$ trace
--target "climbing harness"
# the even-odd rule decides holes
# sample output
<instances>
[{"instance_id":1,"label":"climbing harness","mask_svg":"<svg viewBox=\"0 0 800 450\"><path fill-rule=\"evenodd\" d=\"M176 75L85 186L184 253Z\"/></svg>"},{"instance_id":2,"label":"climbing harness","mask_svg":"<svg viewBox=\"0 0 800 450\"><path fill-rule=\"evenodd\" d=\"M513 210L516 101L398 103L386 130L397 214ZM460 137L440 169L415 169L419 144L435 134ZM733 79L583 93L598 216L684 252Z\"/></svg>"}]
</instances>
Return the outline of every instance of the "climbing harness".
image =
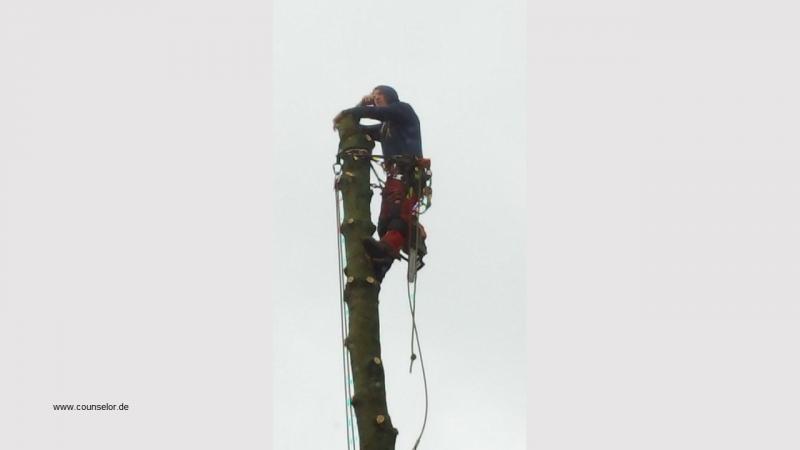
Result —
<instances>
[{"instance_id":1,"label":"climbing harness","mask_svg":"<svg viewBox=\"0 0 800 450\"><path fill-rule=\"evenodd\" d=\"M427 379L416 322L416 305L417 273L424 265L422 258L428 253L424 241L426 236L425 231L419 222L419 215L425 213L431 207L432 187L432 177L429 159L404 157L393 157L388 160L384 159L381 165L387 178L395 176L406 177L406 199L417 198L412 210L407 239L407 257L400 257L408 262L407 281L407 292L412 324L411 335L411 353L409 370L411 374L418 352L422 374L425 398L425 408L422 426L413 448L417 449L425 430L429 408L429 401ZM346 150L337 154L337 159L333 165L337 228L338 269L340 302L340 312L344 389L346 400L346 421L348 450L357 448L357 434L354 429L355 417L351 402L353 381L349 355L344 344L349 326L349 314L344 301L344 242L340 232L341 220L341 197L339 185L342 174L342 156L348 156L356 159L363 157L370 158L370 168L376 179L377 183L370 183L371 188L385 189L386 180L382 179L374 167L381 157L364 150Z\"/></svg>"},{"instance_id":2,"label":"climbing harness","mask_svg":"<svg viewBox=\"0 0 800 450\"><path fill-rule=\"evenodd\" d=\"M419 216L427 211L431 207L432 187L432 176L430 168L430 160L420 158L415 163L410 173L410 188L407 197L416 198L418 199L416 203L412 208L411 220L409 222L408 238L409 243L407 281L410 283L416 283L416 273L425 265L421 258L428 252L424 246L424 242L420 239L420 235L425 238L425 231L419 222Z\"/></svg>"}]
</instances>

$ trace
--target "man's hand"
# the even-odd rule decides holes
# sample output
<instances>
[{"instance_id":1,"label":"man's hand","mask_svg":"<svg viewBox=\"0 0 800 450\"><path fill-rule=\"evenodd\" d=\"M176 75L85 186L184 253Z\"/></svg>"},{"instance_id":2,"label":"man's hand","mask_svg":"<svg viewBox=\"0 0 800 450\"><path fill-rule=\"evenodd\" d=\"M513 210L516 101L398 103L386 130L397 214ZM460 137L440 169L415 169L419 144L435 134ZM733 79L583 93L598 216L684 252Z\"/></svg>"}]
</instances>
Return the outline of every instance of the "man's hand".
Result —
<instances>
[{"instance_id":1,"label":"man's hand","mask_svg":"<svg viewBox=\"0 0 800 450\"><path fill-rule=\"evenodd\" d=\"M362 97L361 104L363 106L370 106L374 105L374 99L373 95L369 94Z\"/></svg>"}]
</instances>

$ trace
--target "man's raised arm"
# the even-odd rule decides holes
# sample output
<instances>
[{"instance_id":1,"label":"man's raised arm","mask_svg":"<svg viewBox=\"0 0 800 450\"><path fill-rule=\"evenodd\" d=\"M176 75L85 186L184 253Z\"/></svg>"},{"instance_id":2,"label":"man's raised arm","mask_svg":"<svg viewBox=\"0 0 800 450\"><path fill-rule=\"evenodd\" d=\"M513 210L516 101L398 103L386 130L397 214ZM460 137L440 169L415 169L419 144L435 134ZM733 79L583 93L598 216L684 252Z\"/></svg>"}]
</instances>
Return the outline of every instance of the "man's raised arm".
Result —
<instances>
[{"instance_id":1,"label":"man's raised arm","mask_svg":"<svg viewBox=\"0 0 800 450\"><path fill-rule=\"evenodd\" d=\"M386 106L358 106L344 110L341 114L351 114L357 120L364 118L369 118L384 121L394 121L403 123L407 123L413 121L413 116L412 111L409 106L401 102L397 102Z\"/></svg>"}]
</instances>

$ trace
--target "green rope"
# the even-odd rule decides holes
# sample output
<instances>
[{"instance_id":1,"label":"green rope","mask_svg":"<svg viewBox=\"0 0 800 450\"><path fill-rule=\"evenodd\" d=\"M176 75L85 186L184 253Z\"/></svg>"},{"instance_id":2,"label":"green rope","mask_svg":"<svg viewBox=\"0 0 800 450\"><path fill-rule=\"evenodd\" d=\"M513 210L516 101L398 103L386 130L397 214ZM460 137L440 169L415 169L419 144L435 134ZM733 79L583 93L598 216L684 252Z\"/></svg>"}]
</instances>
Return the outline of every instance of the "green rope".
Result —
<instances>
[{"instance_id":1,"label":"green rope","mask_svg":"<svg viewBox=\"0 0 800 450\"><path fill-rule=\"evenodd\" d=\"M344 345L346 337L346 331L349 325L349 320L348 313L345 306L344 298L343 260L342 239L340 231L341 219L340 198L338 184L341 168L337 161L332 167L336 176L334 188L335 188L336 222L338 261L338 272L340 305L340 317L343 372L346 416L346 429L348 450L357 448L355 442L355 433L353 427L353 412L350 403L352 395L351 387L352 381L352 374L350 368L349 355Z\"/></svg>"}]
</instances>

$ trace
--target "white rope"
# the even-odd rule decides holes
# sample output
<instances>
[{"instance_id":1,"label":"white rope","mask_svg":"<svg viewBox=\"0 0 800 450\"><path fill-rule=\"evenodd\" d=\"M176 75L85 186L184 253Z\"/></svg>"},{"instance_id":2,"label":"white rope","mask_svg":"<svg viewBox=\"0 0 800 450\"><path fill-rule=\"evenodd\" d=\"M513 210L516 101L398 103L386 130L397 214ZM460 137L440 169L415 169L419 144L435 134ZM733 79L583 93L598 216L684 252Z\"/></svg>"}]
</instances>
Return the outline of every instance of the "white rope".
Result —
<instances>
[{"instance_id":1,"label":"white rope","mask_svg":"<svg viewBox=\"0 0 800 450\"><path fill-rule=\"evenodd\" d=\"M429 408L429 398L427 380L423 357L421 349L417 326L415 321L416 299L416 288L417 284L416 281L413 283L407 283L408 298L412 319L412 353L411 364L413 367L413 362L415 358L413 347L414 339L416 339L417 350L419 354L420 366L422 371L425 397L425 410L423 423L420 432L413 448L415 450L418 448L420 442L426 426ZM412 290L412 284L413 286L413 293Z\"/></svg>"},{"instance_id":2,"label":"white rope","mask_svg":"<svg viewBox=\"0 0 800 450\"><path fill-rule=\"evenodd\" d=\"M426 373L420 343L416 321L416 298L417 278L416 267L414 267L414 273L413 282L407 283L407 288L408 298L412 322L411 345L411 360L409 369L409 373L411 373L416 356L414 353L414 345L415 339L420 361L420 365L422 372L425 397L425 407L423 423L413 449L417 450L426 427L429 408L429 397ZM421 189L418 189L417 195L419 195L420 200L416 207L413 215L414 219L411 226L414 233L415 242L414 249L418 252L421 236L418 223L420 212L420 207L422 202ZM416 258L412 261L410 257L409 264L417 264Z\"/></svg>"}]
</instances>

